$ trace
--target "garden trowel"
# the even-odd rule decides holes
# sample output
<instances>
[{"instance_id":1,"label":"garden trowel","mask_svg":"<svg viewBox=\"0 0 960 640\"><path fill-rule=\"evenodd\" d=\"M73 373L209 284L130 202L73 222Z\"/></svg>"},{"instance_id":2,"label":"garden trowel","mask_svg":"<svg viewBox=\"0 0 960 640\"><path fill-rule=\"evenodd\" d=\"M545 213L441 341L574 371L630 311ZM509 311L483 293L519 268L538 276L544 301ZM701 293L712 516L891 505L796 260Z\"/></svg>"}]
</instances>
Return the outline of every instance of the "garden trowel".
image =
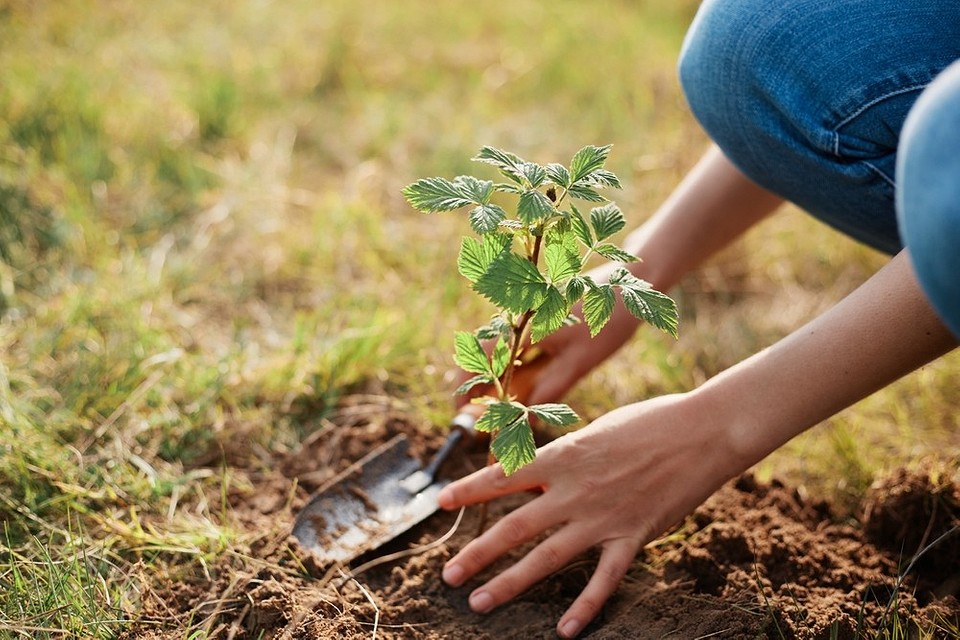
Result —
<instances>
[{"instance_id":1,"label":"garden trowel","mask_svg":"<svg viewBox=\"0 0 960 640\"><path fill-rule=\"evenodd\" d=\"M293 534L303 546L312 551L325 563L348 563L353 559L388 542L428 517L438 509L437 494L447 482L436 479L442 465L461 442L473 440L476 417L466 412L461 412L450 422L453 428L446 441L425 467L408 454L409 442L402 433L375 449L318 489L299 513L294 523Z\"/></svg>"}]
</instances>

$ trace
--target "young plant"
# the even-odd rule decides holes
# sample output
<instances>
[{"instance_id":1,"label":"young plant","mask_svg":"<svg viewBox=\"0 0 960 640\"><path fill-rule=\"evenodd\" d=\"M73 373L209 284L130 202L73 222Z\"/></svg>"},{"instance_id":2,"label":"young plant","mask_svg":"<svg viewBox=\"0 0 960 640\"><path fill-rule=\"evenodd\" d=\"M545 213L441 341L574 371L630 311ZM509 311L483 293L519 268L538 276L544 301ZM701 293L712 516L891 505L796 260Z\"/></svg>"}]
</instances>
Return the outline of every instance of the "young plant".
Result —
<instances>
[{"instance_id":1,"label":"young plant","mask_svg":"<svg viewBox=\"0 0 960 640\"><path fill-rule=\"evenodd\" d=\"M598 192L604 188L621 188L619 178L604 167L610 147L586 146L574 155L569 167L554 163L539 165L493 147L483 147L473 160L494 165L508 181L497 183L472 176L459 176L451 180L438 177L421 179L403 188L403 195L413 207L425 213L467 209L470 225L479 237L463 237L457 266L474 290L498 307L488 324L473 331L456 332L454 359L458 366L475 375L456 390L461 395L482 384L493 394L474 400L487 406L474 428L491 434L491 452L508 476L535 459L531 415L548 425L569 426L580 419L567 404L552 403L527 406L510 394L515 371L527 360L536 343L568 323L580 322L570 311L579 302L591 336L595 336L608 321L614 309L617 289L628 312L676 337L678 318L675 302L621 266L603 283L582 272L587 260L595 254L622 264L639 259L607 240L626 225L622 211ZM600 203L584 215L572 201ZM494 199L497 193L512 201L512 214Z\"/></svg>"}]
</instances>

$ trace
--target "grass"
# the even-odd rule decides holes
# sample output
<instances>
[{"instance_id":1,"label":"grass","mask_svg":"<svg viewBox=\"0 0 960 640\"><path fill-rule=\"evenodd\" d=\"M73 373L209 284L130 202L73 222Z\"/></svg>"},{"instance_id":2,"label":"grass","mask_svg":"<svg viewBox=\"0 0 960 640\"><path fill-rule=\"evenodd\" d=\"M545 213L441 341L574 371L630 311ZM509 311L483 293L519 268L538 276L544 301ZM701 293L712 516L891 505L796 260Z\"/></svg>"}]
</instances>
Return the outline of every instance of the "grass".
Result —
<instances>
[{"instance_id":1,"label":"grass","mask_svg":"<svg viewBox=\"0 0 960 640\"><path fill-rule=\"evenodd\" d=\"M234 483L221 453L225 442L240 441L252 449L283 450L314 431L343 395L363 390L394 396L427 422L443 423L449 407L449 345L443 337L487 311L465 289L450 264L462 228L456 220L415 215L400 198L399 187L423 175L456 175L482 144L501 145L543 162L568 157L583 144L615 143L610 167L628 184L618 201L635 225L653 210L705 148L706 141L682 103L673 68L695 1L652 0L639 6L617 2L408 3L294 2L260 4L75 0L62 3L0 2L0 278L0 635L12 637L114 637L136 613L145 584L158 575L201 571L250 533L235 529L227 505L206 499ZM774 340L854 287L883 260L789 209L687 280L677 294L684 317L679 343L647 332L577 389L571 401L591 418L622 402L688 388ZM957 430L954 393L960 377L956 354L916 373L791 443L760 468L853 500L883 467L947 450Z\"/></svg>"}]
</instances>

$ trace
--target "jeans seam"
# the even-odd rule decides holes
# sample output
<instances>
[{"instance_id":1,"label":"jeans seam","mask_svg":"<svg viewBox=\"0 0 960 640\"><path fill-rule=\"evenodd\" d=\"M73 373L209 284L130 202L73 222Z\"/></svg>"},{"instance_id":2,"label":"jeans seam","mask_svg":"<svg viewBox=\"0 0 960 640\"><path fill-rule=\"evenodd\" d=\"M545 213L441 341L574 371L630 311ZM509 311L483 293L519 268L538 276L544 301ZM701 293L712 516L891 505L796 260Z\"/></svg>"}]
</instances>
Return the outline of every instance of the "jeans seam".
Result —
<instances>
[{"instance_id":1,"label":"jeans seam","mask_svg":"<svg viewBox=\"0 0 960 640\"><path fill-rule=\"evenodd\" d=\"M930 83L919 83L886 93L871 100L863 104L856 110L836 124L832 129L833 139L833 152L835 156L842 157L840 151L840 130L849 123L873 106L890 98L912 92L921 91ZM879 172L874 166L867 164L873 169Z\"/></svg>"},{"instance_id":2,"label":"jeans seam","mask_svg":"<svg viewBox=\"0 0 960 640\"><path fill-rule=\"evenodd\" d=\"M868 161L861 161L861 163L871 170L890 185L892 188L896 188L896 182L883 171L876 166L872 163Z\"/></svg>"}]
</instances>

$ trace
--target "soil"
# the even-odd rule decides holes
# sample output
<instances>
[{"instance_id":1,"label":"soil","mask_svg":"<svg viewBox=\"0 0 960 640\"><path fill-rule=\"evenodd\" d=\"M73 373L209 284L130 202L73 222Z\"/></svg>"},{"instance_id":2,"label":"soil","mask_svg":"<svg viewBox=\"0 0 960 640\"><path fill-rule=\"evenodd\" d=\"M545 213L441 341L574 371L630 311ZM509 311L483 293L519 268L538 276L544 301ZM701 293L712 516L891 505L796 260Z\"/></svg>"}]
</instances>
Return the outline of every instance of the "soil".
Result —
<instances>
[{"instance_id":1,"label":"soil","mask_svg":"<svg viewBox=\"0 0 960 640\"><path fill-rule=\"evenodd\" d=\"M930 629L935 638L957 638L960 618L960 481L955 466L947 473L899 470L875 483L858 514L839 514L831 504L777 481L759 482L749 473L727 484L672 533L646 548L600 616L580 636L593 639L636 638L872 638L890 629ZM468 510L457 531L445 542L426 551L369 568L352 579L301 548L289 532L295 515L311 492L379 444L400 432L410 437L412 453L425 458L443 442L443 433L424 433L384 407L345 412L291 452L269 459L230 454L231 474L248 478L247 489L231 489L228 496L234 526L250 533L248 546L222 556L216 565L181 576L150 578L142 593L142 615L121 638L182 639L188 626L207 629L209 637L236 638L527 639L555 637L555 623L590 578L597 554L589 552L512 602L483 617L469 611L466 596L485 576L455 590L438 579L443 562L475 535L479 512ZM457 514L440 512L375 553L381 555L424 545L445 535L453 525ZM458 476L484 463L482 452L459 453L446 467ZM488 517L494 520L529 498L521 495L491 503ZM917 551L930 547L915 563L909 563ZM355 568L371 558L370 553L351 564ZM503 562L520 558L523 548Z\"/></svg>"}]
</instances>

